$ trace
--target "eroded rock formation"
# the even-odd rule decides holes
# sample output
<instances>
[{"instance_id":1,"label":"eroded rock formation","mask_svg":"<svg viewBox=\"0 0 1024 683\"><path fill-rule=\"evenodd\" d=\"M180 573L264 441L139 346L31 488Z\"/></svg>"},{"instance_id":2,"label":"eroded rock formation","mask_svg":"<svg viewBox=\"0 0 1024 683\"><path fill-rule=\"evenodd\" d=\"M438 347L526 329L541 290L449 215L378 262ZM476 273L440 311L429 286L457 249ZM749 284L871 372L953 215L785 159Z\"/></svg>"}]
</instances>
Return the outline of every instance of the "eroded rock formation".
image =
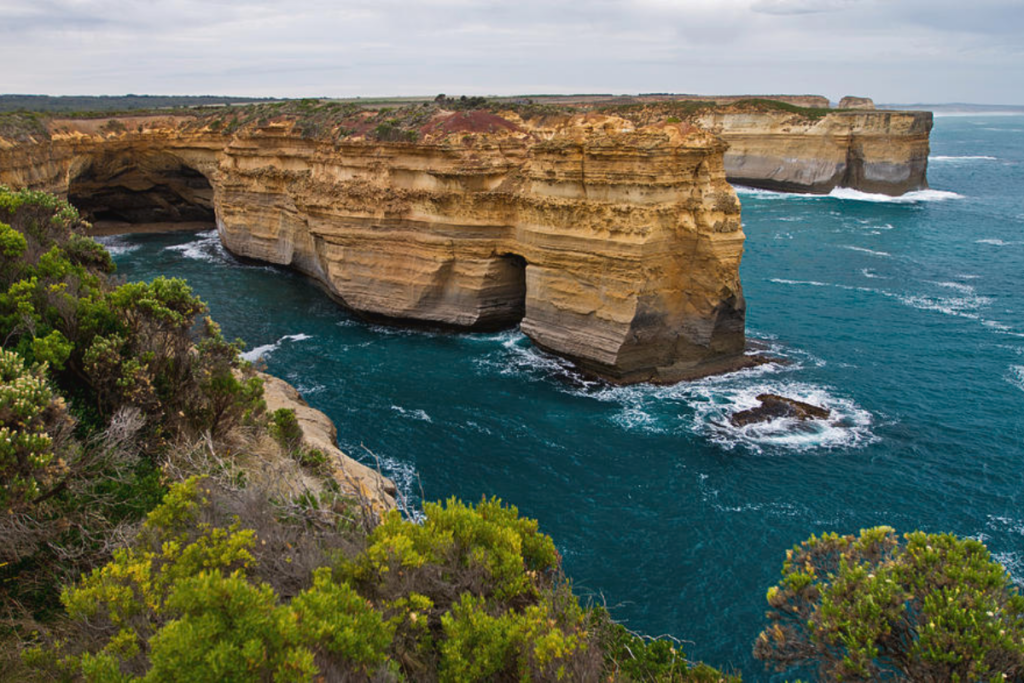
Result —
<instances>
[{"instance_id":1,"label":"eroded rock formation","mask_svg":"<svg viewBox=\"0 0 1024 683\"><path fill-rule=\"evenodd\" d=\"M846 109L875 110L875 105L872 99L867 97L849 96L845 96L840 101L837 108Z\"/></svg>"},{"instance_id":2,"label":"eroded rock formation","mask_svg":"<svg viewBox=\"0 0 1024 683\"><path fill-rule=\"evenodd\" d=\"M870 193L878 193L896 196L928 187L926 175L932 117L930 112L872 111L833 111L812 117L781 110L741 112L707 112L695 117L697 123L718 133L730 146L725 156L725 169L730 181L737 184L788 192L828 193L837 187L847 187Z\"/></svg>"},{"instance_id":3,"label":"eroded rock formation","mask_svg":"<svg viewBox=\"0 0 1024 683\"><path fill-rule=\"evenodd\" d=\"M748 364L744 354L744 303L738 270L743 242L737 197L725 178L722 140L685 124L661 123L640 128L621 118L592 114L525 122L516 115L441 113L422 126L418 142L381 142L359 134L340 140L303 135L292 120L270 120L233 134L167 119L125 119L117 123L53 121L50 139L0 149L0 182L93 197L94 209L126 220L173 217L189 207L213 206L223 243L236 254L295 268L319 280L333 297L362 314L472 328L500 327L521 320L522 329L541 347L575 360L582 368L616 381L673 381Z\"/></svg>"}]
</instances>

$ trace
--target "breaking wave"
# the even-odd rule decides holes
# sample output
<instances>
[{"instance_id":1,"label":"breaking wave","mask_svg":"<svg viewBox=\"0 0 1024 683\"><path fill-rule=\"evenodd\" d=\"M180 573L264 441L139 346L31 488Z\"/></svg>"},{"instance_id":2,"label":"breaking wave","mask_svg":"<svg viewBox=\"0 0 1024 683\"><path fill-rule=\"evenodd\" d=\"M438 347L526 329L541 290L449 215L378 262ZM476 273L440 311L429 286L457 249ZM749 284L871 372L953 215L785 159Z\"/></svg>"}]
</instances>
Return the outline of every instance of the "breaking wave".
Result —
<instances>
[{"instance_id":1,"label":"breaking wave","mask_svg":"<svg viewBox=\"0 0 1024 683\"><path fill-rule=\"evenodd\" d=\"M252 349L241 354L242 358L248 361L253 362L266 357L275 351L280 348L281 344L286 341L304 341L312 338L310 335L300 334L287 335L282 337L274 343L257 346Z\"/></svg>"},{"instance_id":2,"label":"breaking wave","mask_svg":"<svg viewBox=\"0 0 1024 683\"><path fill-rule=\"evenodd\" d=\"M96 236L92 239L105 247L112 256L117 256L135 251L141 247L141 244L131 242L130 238L127 238L123 235Z\"/></svg>"},{"instance_id":3,"label":"breaking wave","mask_svg":"<svg viewBox=\"0 0 1024 683\"><path fill-rule=\"evenodd\" d=\"M936 156L929 156L929 162L937 162L960 163L976 161L997 161L996 157L984 155L947 156L941 155Z\"/></svg>"},{"instance_id":4,"label":"breaking wave","mask_svg":"<svg viewBox=\"0 0 1024 683\"><path fill-rule=\"evenodd\" d=\"M390 408L394 411L403 416L407 416L411 419L432 423L432 419L427 412L421 409L406 409L397 405L391 405Z\"/></svg>"},{"instance_id":5,"label":"breaking wave","mask_svg":"<svg viewBox=\"0 0 1024 683\"><path fill-rule=\"evenodd\" d=\"M1010 367L1010 373L1007 378L1010 383L1022 391L1024 391L1024 365L1015 365Z\"/></svg>"},{"instance_id":6,"label":"breaking wave","mask_svg":"<svg viewBox=\"0 0 1024 683\"><path fill-rule=\"evenodd\" d=\"M213 262L219 262L233 259L224 247L216 230L204 231L196 234L198 239L181 244L166 246L166 250L180 252L183 257L198 260Z\"/></svg>"},{"instance_id":7,"label":"breaking wave","mask_svg":"<svg viewBox=\"0 0 1024 683\"><path fill-rule=\"evenodd\" d=\"M869 254L874 256L885 257L890 257L893 255L889 252L879 251L873 250L866 248L850 245L840 245L845 249L856 251Z\"/></svg>"},{"instance_id":8,"label":"breaking wave","mask_svg":"<svg viewBox=\"0 0 1024 683\"><path fill-rule=\"evenodd\" d=\"M954 199L964 199L963 195L954 192L929 189L908 192L899 196L892 196L883 194L869 193L845 187L837 187L826 196L838 199L877 203L886 203L905 204L935 201L944 201Z\"/></svg>"}]
</instances>

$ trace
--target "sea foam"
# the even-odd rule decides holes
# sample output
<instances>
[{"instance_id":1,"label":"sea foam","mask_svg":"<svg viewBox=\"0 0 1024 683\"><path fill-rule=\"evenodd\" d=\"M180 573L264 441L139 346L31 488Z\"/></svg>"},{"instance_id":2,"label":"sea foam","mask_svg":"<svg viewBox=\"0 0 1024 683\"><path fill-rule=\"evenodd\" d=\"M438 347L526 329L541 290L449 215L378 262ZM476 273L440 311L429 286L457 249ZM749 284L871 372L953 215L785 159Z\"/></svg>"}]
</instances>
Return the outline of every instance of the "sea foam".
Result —
<instances>
[{"instance_id":1,"label":"sea foam","mask_svg":"<svg viewBox=\"0 0 1024 683\"><path fill-rule=\"evenodd\" d=\"M248 361L253 362L261 358L265 358L275 351L280 348L281 344L286 341L303 341L312 338L310 335L300 334L286 335L282 337L274 343L257 346L252 349L241 354L242 358Z\"/></svg>"},{"instance_id":2,"label":"sea foam","mask_svg":"<svg viewBox=\"0 0 1024 683\"><path fill-rule=\"evenodd\" d=\"M111 235L107 236L94 237L95 241L104 246L112 256L117 256L133 252L142 246L137 243L132 243L129 238L123 235Z\"/></svg>"},{"instance_id":3,"label":"sea foam","mask_svg":"<svg viewBox=\"0 0 1024 683\"><path fill-rule=\"evenodd\" d=\"M1007 379L1014 386L1024 392L1024 366L1020 365L1015 365L1010 367L1010 373Z\"/></svg>"},{"instance_id":4,"label":"sea foam","mask_svg":"<svg viewBox=\"0 0 1024 683\"><path fill-rule=\"evenodd\" d=\"M877 203L909 204L922 202L941 201L964 198L964 196L955 192L930 189L913 191L897 196L863 192L855 189L844 187L835 187L827 196L836 199Z\"/></svg>"},{"instance_id":5,"label":"sea foam","mask_svg":"<svg viewBox=\"0 0 1024 683\"><path fill-rule=\"evenodd\" d=\"M947 156L941 155L929 157L929 162L931 162L965 163L975 161L996 161L998 157L983 155Z\"/></svg>"},{"instance_id":6,"label":"sea foam","mask_svg":"<svg viewBox=\"0 0 1024 683\"><path fill-rule=\"evenodd\" d=\"M850 245L842 245L841 244L842 248L881 257L890 257L893 255L891 253L882 251L878 251L866 248Z\"/></svg>"}]
</instances>

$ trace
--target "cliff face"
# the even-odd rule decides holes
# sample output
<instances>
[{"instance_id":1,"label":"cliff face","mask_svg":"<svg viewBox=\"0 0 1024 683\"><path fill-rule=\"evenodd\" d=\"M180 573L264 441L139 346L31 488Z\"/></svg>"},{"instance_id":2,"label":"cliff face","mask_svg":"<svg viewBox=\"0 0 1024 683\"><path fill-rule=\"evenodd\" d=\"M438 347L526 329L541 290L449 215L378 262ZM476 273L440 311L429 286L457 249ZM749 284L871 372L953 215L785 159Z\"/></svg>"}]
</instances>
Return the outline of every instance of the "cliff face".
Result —
<instances>
[{"instance_id":1,"label":"cliff face","mask_svg":"<svg viewBox=\"0 0 1024 683\"><path fill-rule=\"evenodd\" d=\"M295 268L319 280L336 299L364 314L474 328L493 328L521 321L522 328L539 346L570 358L588 370L617 381L674 381L744 364L744 304L738 271L743 242L737 198L726 180L720 139L684 124L660 124L639 128L620 118L596 115L562 116L538 125L482 113L438 116L423 127L419 142L378 142L359 135L338 142L303 137L290 121L271 121L233 136L167 119L126 119L118 125L99 122L53 122L52 139L0 148L0 182L66 193L86 200L95 216L127 220L163 220L212 208L224 245L237 254Z\"/></svg>"},{"instance_id":2,"label":"cliff face","mask_svg":"<svg viewBox=\"0 0 1024 683\"><path fill-rule=\"evenodd\" d=\"M696 122L719 134L729 145L725 158L725 169L730 181L737 184L789 192L827 193L839 186L895 196L928 187L926 173L932 117L930 112L866 111L833 111L817 118L810 118L783 111L757 112L709 112L696 117Z\"/></svg>"}]
</instances>

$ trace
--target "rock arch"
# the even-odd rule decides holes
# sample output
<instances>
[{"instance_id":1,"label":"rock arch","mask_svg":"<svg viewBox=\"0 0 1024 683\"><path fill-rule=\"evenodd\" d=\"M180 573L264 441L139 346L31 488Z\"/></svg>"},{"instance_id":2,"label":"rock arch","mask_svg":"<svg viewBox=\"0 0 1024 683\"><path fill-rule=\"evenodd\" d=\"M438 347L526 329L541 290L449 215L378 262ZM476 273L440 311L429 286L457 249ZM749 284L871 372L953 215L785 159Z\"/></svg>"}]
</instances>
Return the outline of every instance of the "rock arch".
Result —
<instances>
[{"instance_id":1,"label":"rock arch","mask_svg":"<svg viewBox=\"0 0 1024 683\"><path fill-rule=\"evenodd\" d=\"M96 223L152 224L167 223L198 223L214 225L215 217L213 185L203 171L176 155L163 151L115 149L101 149L80 161L69 174L67 193L69 201L79 209L87 219Z\"/></svg>"}]
</instances>

